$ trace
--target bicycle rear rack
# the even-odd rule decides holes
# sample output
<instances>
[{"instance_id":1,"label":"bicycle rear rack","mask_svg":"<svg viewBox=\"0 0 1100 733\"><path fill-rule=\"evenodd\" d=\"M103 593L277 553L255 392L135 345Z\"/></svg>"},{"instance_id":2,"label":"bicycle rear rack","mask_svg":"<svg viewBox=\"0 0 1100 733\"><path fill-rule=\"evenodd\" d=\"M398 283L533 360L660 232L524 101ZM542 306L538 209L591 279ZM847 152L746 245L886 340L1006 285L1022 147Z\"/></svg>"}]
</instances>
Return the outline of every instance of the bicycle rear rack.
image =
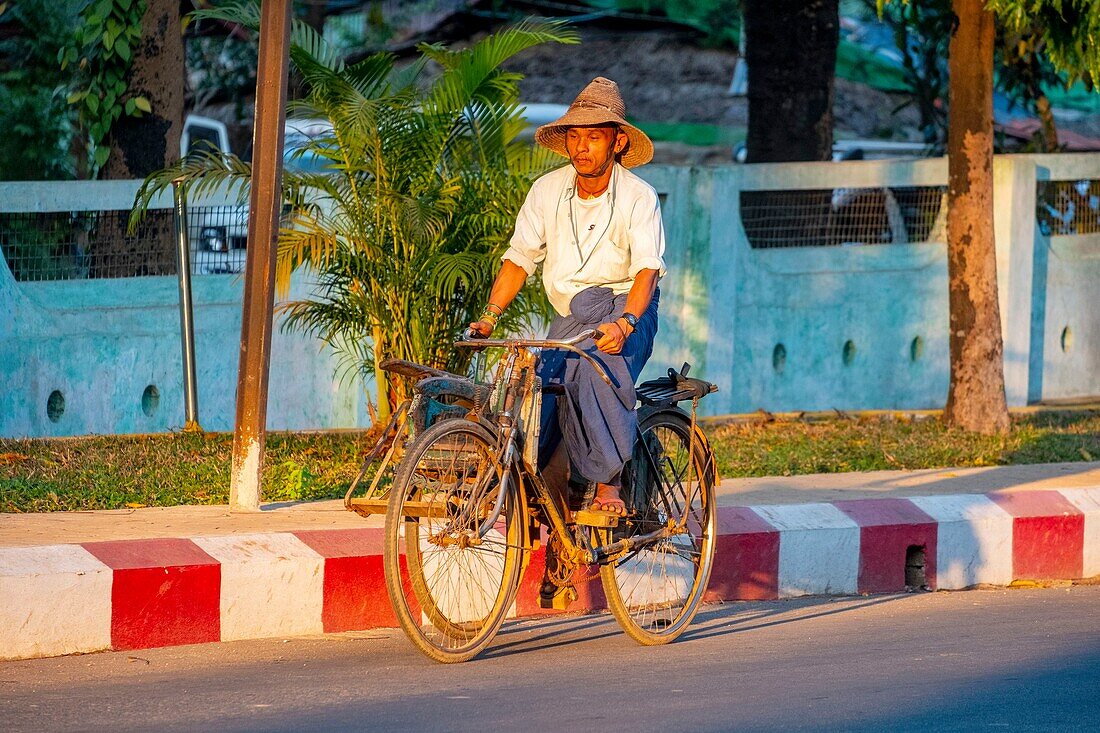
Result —
<instances>
[{"instance_id":1,"label":"bicycle rear rack","mask_svg":"<svg viewBox=\"0 0 1100 733\"><path fill-rule=\"evenodd\" d=\"M407 424L412 400L407 399L401 403L380 435L374 447L364 460L358 474L351 484L344 498L345 508L365 517L375 514L385 514L388 506L389 483L383 485L382 478L388 474L392 474L395 454L402 450L407 434ZM372 479L365 496L353 496L359 485L384 450L385 454Z\"/></svg>"},{"instance_id":2,"label":"bicycle rear rack","mask_svg":"<svg viewBox=\"0 0 1100 733\"><path fill-rule=\"evenodd\" d=\"M475 412L489 400L491 387L443 370L399 359L387 359L380 364L383 369L415 382L414 397L401 403L382 431L345 495L344 502L345 508L365 517L375 514L385 514L389 503L389 490L398 464L403 456L404 447L410 436L418 434L439 419L470 415L471 408L455 404L455 399L472 406ZM417 502L405 502L408 515L427 517L441 511L427 505L419 506ZM361 496L354 495L379 459L366 492Z\"/></svg>"}]
</instances>

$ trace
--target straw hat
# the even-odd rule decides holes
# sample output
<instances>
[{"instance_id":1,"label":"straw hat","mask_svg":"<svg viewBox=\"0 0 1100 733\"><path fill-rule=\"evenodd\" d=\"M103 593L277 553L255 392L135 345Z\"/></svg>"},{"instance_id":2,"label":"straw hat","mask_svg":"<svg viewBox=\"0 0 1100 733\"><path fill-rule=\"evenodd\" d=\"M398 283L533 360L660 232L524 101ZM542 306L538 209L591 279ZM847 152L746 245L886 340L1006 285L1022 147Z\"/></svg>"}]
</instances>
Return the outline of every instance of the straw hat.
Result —
<instances>
[{"instance_id":1,"label":"straw hat","mask_svg":"<svg viewBox=\"0 0 1100 733\"><path fill-rule=\"evenodd\" d=\"M628 143L622 154L621 163L628 168L642 166L653 158L653 144L646 134L626 121L625 105L616 83L603 77L597 77L585 87L571 104L565 114L554 122L541 126L536 130L535 139L538 143L558 154L567 157L566 142L566 132L569 127L589 127L613 123L619 126L628 137Z\"/></svg>"}]
</instances>

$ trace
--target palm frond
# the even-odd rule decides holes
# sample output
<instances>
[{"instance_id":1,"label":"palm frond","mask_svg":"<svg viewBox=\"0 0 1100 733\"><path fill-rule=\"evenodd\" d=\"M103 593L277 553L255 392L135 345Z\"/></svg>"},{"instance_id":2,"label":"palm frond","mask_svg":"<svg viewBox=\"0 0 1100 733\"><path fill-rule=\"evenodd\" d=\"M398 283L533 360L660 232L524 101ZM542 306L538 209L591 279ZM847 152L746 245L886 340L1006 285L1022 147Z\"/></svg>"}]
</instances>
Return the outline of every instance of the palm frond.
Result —
<instances>
[{"instance_id":1,"label":"palm frond","mask_svg":"<svg viewBox=\"0 0 1100 733\"><path fill-rule=\"evenodd\" d=\"M289 153L283 177L284 214L277 247L276 276L280 294L286 294L293 272L308 267L312 285L308 296L279 306L282 327L313 335L337 352L342 378L378 378L379 404L389 388L385 373L374 371L380 359L393 356L463 372L471 355L452 347L453 339L480 311L530 183L560 161L553 155L516 138L525 125L518 101L518 75L502 70L503 61L543 41L576 43L576 33L562 22L528 21L495 34L462 51L423 45L418 62L396 70L392 54L378 54L346 67L315 32L295 25L290 59L305 82L306 94L288 105L294 116L327 119L332 127ZM190 197L226 194L243 203L250 193L251 166L235 157L206 152L148 177L137 194L135 217L176 181ZM532 328L547 319L550 309L541 287L525 287L500 323L504 329ZM259 8L252 2L199 10L193 16L259 26ZM428 85L421 80L428 62L438 63L443 72ZM322 171L302 170L298 164L308 158L322 161Z\"/></svg>"}]
</instances>

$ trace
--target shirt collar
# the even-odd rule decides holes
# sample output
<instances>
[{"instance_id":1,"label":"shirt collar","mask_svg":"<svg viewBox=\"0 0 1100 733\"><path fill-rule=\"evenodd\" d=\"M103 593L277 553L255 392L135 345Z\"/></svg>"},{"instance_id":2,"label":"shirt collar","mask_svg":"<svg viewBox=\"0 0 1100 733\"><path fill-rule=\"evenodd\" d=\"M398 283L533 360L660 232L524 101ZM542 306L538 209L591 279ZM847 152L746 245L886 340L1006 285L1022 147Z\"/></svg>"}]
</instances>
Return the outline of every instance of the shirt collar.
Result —
<instances>
[{"instance_id":1,"label":"shirt collar","mask_svg":"<svg viewBox=\"0 0 1100 733\"><path fill-rule=\"evenodd\" d=\"M574 170L572 175L566 177L566 183L562 192L561 201L568 202L576 195L576 186L577 176ZM615 190L619 173L620 164L617 161L612 163L612 175L609 181L608 191Z\"/></svg>"}]
</instances>

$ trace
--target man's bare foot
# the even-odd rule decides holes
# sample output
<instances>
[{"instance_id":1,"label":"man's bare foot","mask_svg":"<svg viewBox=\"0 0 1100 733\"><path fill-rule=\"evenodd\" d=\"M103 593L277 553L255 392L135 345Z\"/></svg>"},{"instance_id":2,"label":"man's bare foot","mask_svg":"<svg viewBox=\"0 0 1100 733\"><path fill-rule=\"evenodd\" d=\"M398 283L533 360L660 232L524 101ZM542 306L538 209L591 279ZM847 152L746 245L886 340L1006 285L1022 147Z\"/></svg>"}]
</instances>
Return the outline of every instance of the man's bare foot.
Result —
<instances>
[{"instance_id":1,"label":"man's bare foot","mask_svg":"<svg viewBox=\"0 0 1100 733\"><path fill-rule=\"evenodd\" d=\"M589 508L594 511L601 511L619 516L623 516L626 512L624 503L620 496L618 487L598 483L596 487L596 494Z\"/></svg>"}]
</instances>

